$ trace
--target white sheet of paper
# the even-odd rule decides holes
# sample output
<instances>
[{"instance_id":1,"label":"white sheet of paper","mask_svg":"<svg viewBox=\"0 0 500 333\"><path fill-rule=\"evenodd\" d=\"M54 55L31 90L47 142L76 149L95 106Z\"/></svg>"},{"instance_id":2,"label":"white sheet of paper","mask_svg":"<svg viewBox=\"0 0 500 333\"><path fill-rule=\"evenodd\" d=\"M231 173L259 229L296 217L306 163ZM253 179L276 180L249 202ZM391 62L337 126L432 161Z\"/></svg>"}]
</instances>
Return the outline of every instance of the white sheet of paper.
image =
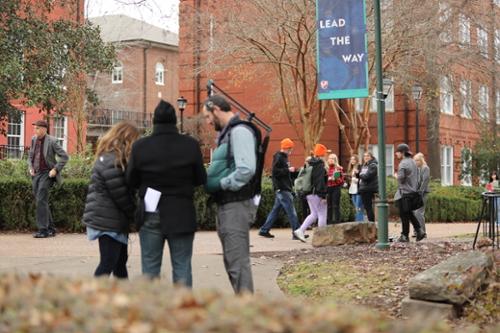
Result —
<instances>
[{"instance_id":1,"label":"white sheet of paper","mask_svg":"<svg viewBox=\"0 0 500 333\"><path fill-rule=\"evenodd\" d=\"M156 212L157 210L158 203L160 199L161 195L161 192L154 189L148 187L146 191L144 199L145 207L145 211L148 212Z\"/></svg>"}]
</instances>

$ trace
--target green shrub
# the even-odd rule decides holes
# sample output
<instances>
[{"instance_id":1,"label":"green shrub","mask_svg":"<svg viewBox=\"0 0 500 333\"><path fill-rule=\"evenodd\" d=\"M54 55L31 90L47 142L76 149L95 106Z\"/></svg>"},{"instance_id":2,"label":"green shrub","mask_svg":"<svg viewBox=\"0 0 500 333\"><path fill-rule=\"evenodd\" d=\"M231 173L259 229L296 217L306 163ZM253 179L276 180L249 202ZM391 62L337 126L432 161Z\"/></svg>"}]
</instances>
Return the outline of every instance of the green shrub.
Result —
<instances>
[{"instance_id":1,"label":"green shrub","mask_svg":"<svg viewBox=\"0 0 500 333\"><path fill-rule=\"evenodd\" d=\"M35 215L35 206L31 188L30 178L25 175L20 175L19 170L25 170L24 163L12 161L0 161L0 169L4 177L0 176L0 230L28 230L36 228ZM454 186L456 187L441 187L433 186L433 191L428 197L426 213L426 220L430 222L447 222L476 220L479 214L481 203L481 188ZM50 195L50 204L56 226L63 230L75 232L83 231L84 227L81 222L89 178L66 178L61 186L53 186ZM195 194L195 206L197 210L197 222L200 230L215 230L215 206L208 203L209 196L200 187ZM262 189L262 197L254 227L260 227L264 222L274 203L274 193L269 179L264 179ZM341 193L341 221L352 221L354 217L354 210L347 190L343 189ZM82 166L86 160L74 160L74 167L67 170L73 170L75 175L83 175L89 172L92 164L90 160L87 161L88 166ZM289 227L289 223L283 211L276 222L275 227ZM300 200L296 199L295 203L300 223L304 220ZM391 205L391 214L398 215L397 210ZM5 174L14 175L6 178Z\"/></svg>"},{"instance_id":2,"label":"green shrub","mask_svg":"<svg viewBox=\"0 0 500 333\"><path fill-rule=\"evenodd\" d=\"M27 230L36 228L35 213L35 203L33 198L31 180L24 178L14 178L12 179L0 178L0 196L2 200L0 204L0 228L6 230ZM56 228L60 228L69 231L76 232L83 231L84 227L81 222L88 185L88 179L70 179L65 181L60 185L53 186L50 192L50 206Z\"/></svg>"}]
</instances>

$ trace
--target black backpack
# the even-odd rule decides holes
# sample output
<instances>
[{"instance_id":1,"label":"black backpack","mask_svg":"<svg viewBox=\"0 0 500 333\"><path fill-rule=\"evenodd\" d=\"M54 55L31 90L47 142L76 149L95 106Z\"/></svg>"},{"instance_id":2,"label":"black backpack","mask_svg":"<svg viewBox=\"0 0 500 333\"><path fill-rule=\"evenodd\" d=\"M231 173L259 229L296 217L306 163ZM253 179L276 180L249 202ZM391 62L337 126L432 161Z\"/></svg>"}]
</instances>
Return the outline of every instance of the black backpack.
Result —
<instances>
[{"instance_id":1,"label":"black backpack","mask_svg":"<svg viewBox=\"0 0 500 333\"><path fill-rule=\"evenodd\" d=\"M230 130L236 126L240 125L244 125L252 130L256 139L256 168L255 173L248 185L251 190L252 197L258 194L261 194L262 188L262 177L264 168L265 156L269 144L270 138L268 134L263 138L260 130L255 124L250 121L245 120L241 120L231 124ZM228 160L227 162L229 167L231 161L229 158L230 154L230 140L228 140Z\"/></svg>"}]
</instances>

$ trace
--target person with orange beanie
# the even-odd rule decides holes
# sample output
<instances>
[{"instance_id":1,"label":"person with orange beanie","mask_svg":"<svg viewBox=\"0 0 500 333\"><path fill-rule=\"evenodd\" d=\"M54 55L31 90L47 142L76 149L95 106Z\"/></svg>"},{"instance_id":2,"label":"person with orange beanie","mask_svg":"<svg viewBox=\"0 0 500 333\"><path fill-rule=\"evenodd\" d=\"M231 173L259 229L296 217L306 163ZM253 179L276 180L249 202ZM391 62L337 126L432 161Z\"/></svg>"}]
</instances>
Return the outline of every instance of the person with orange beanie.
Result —
<instances>
[{"instance_id":1,"label":"person with orange beanie","mask_svg":"<svg viewBox=\"0 0 500 333\"><path fill-rule=\"evenodd\" d=\"M292 228L292 232L299 227L298 217L294 206L293 187L290 173L295 172L295 168L289 165L288 157L291 153L294 147L294 142L288 138L284 138L280 144L280 150L273 156L272 175L273 189L275 193L275 201L273 207L268 216L264 224L259 231L260 236L268 238L274 238L270 231L281 210L284 210L290 222Z\"/></svg>"},{"instance_id":2,"label":"person with orange beanie","mask_svg":"<svg viewBox=\"0 0 500 333\"><path fill-rule=\"evenodd\" d=\"M305 231L310 226L318 219L318 227L326 227L327 211L327 203L326 199L327 195L327 173L326 164L324 159L328 150L323 144L315 144L313 151L313 158L309 161L309 165L313 167L311 176L312 190L306 197L311 213L306 218L300 227L294 231L294 235L303 242L306 242Z\"/></svg>"}]
</instances>

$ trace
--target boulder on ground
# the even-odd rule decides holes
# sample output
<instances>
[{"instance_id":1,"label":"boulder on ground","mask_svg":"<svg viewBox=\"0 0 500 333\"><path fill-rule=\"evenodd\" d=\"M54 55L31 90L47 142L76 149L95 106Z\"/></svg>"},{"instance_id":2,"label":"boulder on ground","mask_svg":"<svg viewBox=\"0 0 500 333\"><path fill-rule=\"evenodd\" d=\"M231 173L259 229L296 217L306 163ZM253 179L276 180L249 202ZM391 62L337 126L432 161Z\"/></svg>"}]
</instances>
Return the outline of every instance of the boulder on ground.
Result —
<instances>
[{"instance_id":1,"label":"boulder on ground","mask_svg":"<svg viewBox=\"0 0 500 333\"><path fill-rule=\"evenodd\" d=\"M418 274L409 281L409 291L411 299L442 302L460 305L471 299L479 288L483 285L487 283L487 279L493 267L493 260L491 256L479 251L472 251L458 254Z\"/></svg>"},{"instance_id":2,"label":"boulder on ground","mask_svg":"<svg viewBox=\"0 0 500 333\"><path fill-rule=\"evenodd\" d=\"M353 244L360 243L372 243L376 241L377 235L377 231L376 224L372 222L346 222L348 223L335 224L320 228L315 229L312 241L312 245L315 247L334 245Z\"/></svg>"}]
</instances>

